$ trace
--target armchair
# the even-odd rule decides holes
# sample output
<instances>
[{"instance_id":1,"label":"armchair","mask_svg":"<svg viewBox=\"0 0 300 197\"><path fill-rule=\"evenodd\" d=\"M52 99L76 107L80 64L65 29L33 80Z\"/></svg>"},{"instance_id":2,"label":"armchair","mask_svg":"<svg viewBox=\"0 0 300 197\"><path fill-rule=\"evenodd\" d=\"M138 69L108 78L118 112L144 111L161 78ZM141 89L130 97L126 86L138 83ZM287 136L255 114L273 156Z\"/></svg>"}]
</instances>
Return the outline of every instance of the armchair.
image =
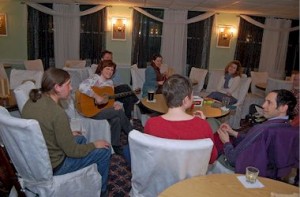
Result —
<instances>
[{"instance_id":1,"label":"armchair","mask_svg":"<svg viewBox=\"0 0 300 197\"><path fill-rule=\"evenodd\" d=\"M149 197L158 196L158 194L171 185L187 178L206 174L208 167L208 165L211 154L213 143L210 139L188 140L177 140L161 138L142 133L136 130L134 130L129 133L129 143L131 158L132 180L132 188L130 192L130 196L135 197Z\"/></svg>"},{"instance_id":2,"label":"armchair","mask_svg":"<svg viewBox=\"0 0 300 197\"><path fill-rule=\"evenodd\" d=\"M77 171L63 175L57 176L53 176L48 150L39 125L37 121L32 119L23 119L10 116L9 112L4 108L0 106L0 136L7 151L18 174L21 185L27 197L28 196L54 196L52 197L61 196L78 196L76 197L87 196L93 197L96 196L100 196L101 188L101 175L98 173L96 164L87 167Z\"/></svg>"}]
</instances>

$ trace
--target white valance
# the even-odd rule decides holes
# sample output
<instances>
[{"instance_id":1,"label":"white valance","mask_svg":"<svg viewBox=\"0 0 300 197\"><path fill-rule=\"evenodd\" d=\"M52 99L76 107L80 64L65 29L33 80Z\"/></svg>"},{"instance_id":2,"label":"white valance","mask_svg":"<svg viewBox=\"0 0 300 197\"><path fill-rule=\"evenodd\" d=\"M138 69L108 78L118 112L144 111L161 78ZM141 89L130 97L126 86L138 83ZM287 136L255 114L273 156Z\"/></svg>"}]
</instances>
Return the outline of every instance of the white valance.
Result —
<instances>
[{"instance_id":1,"label":"white valance","mask_svg":"<svg viewBox=\"0 0 300 197\"><path fill-rule=\"evenodd\" d=\"M190 19L186 19L185 21L180 21L182 22L172 20L162 19L155 16L142 9L137 7L133 7L133 9L135 9L137 11L150 18L163 23L176 24L188 24L201 21L206 19L214 15L216 13L214 12L207 12L198 16L194 17Z\"/></svg>"},{"instance_id":2,"label":"white valance","mask_svg":"<svg viewBox=\"0 0 300 197\"><path fill-rule=\"evenodd\" d=\"M240 15L240 17L252 24L261 28L272 31L294 31L299 30L299 26L290 28L276 28L272 26L269 26L265 24L263 24L253 19L252 18L245 15Z\"/></svg>"},{"instance_id":3,"label":"white valance","mask_svg":"<svg viewBox=\"0 0 300 197\"><path fill-rule=\"evenodd\" d=\"M54 16L59 16L72 17L83 16L94 13L100 10L101 10L107 6L99 5L94 7L78 13L69 13L56 11L54 10L44 6L40 4L28 2L25 2L27 5L38 10L38 11Z\"/></svg>"}]
</instances>

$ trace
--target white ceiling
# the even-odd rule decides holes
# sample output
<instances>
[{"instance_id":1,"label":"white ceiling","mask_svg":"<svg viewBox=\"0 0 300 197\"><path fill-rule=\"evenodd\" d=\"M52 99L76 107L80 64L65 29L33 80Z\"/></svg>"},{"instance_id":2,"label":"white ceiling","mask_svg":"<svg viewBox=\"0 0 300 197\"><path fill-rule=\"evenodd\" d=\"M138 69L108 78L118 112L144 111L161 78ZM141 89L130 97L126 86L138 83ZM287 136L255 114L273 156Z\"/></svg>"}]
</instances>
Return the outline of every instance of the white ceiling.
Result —
<instances>
[{"instance_id":1,"label":"white ceiling","mask_svg":"<svg viewBox=\"0 0 300 197\"><path fill-rule=\"evenodd\" d=\"M91 4L116 5L129 6L147 7L162 8L181 9L203 11L211 11L231 13L253 15L260 16L283 17L281 18L299 19L299 0L29 0L30 2L47 3L67 3Z\"/></svg>"}]
</instances>

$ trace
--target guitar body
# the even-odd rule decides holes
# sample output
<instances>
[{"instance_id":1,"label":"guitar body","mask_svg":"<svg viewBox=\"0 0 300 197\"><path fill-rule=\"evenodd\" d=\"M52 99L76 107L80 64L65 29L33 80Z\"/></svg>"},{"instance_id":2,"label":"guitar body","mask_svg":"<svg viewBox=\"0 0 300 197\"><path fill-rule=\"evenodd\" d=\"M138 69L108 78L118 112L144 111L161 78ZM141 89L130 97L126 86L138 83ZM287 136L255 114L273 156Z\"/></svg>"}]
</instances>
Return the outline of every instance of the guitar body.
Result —
<instances>
[{"instance_id":1,"label":"guitar body","mask_svg":"<svg viewBox=\"0 0 300 197\"><path fill-rule=\"evenodd\" d=\"M75 96L75 106L78 112L79 113L84 116L87 117L92 117L99 113L102 110L113 106L115 100L114 98L110 98L114 95L114 91L113 88L109 86L99 87L93 86L92 89L94 92L100 96L108 98L108 102L100 105L95 104L94 98L88 96L82 93L78 90L76 91Z\"/></svg>"}]
</instances>

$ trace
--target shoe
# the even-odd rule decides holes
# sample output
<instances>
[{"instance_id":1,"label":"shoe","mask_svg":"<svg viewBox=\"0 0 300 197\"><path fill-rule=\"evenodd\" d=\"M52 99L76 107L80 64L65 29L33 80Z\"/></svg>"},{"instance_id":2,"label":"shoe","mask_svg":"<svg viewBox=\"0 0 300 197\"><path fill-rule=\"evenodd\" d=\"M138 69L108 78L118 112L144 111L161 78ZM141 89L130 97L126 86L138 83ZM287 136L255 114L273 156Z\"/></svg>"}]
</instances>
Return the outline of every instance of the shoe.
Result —
<instances>
[{"instance_id":1,"label":"shoe","mask_svg":"<svg viewBox=\"0 0 300 197\"><path fill-rule=\"evenodd\" d=\"M123 150L122 146L112 146L115 153L119 155L123 155Z\"/></svg>"}]
</instances>

